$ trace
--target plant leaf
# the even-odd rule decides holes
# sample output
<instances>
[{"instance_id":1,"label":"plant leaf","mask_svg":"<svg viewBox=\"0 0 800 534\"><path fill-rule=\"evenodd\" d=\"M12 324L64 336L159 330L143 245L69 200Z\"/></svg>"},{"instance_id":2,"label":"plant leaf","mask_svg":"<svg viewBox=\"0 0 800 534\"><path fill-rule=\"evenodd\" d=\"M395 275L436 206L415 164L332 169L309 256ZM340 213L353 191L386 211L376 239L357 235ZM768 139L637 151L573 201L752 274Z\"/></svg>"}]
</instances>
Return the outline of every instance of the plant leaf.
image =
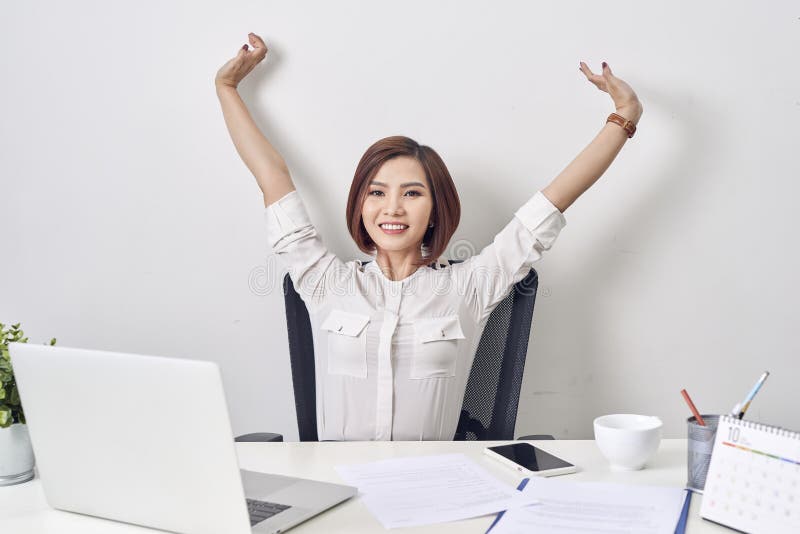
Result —
<instances>
[{"instance_id":1,"label":"plant leaf","mask_svg":"<svg viewBox=\"0 0 800 534\"><path fill-rule=\"evenodd\" d=\"M6 428L12 424L12 414L11 409L4 406L0 405L0 428Z\"/></svg>"}]
</instances>

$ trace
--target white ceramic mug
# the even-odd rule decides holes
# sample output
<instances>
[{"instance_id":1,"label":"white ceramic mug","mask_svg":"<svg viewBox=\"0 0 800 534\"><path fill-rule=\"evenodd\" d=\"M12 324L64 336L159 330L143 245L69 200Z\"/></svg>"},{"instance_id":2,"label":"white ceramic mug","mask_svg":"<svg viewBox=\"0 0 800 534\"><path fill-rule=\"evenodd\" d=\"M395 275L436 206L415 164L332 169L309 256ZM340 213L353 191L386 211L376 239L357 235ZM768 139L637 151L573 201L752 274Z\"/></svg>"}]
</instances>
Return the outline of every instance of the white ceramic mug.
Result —
<instances>
[{"instance_id":1,"label":"white ceramic mug","mask_svg":"<svg viewBox=\"0 0 800 534\"><path fill-rule=\"evenodd\" d=\"M623 470L641 470L657 451L661 438L662 421L658 417L630 414L613 414L599 417L594 420L594 431L596 443L603 454L610 462L612 469Z\"/></svg>"}]
</instances>

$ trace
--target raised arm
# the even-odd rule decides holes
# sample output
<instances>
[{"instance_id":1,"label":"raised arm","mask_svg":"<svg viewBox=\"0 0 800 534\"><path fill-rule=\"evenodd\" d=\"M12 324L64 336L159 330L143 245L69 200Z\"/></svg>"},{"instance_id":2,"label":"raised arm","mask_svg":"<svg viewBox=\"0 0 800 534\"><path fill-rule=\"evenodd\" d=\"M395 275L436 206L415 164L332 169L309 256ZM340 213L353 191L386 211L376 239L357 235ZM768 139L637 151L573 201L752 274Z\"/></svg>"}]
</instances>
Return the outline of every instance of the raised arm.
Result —
<instances>
[{"instance_id":1,"label":"raised arm","mask_svg":"<svg viewBox=\"0 0 800 534\"><path fill-rule=\"evenodd\" d=\"M236 149L245 164L255 177L263 194L264 205L268 206L295 189L287 166L283 158L265 137L253 120L237 89L239 82L259 63L266 57L267 47L260 37L252 33L248 37L253 50L248 50L247 43L240 49L237 55L220 68L215 77L216 90L222 109L226 125Z\"/></svg>"},{"instance_id":2,"label":"raised arm","mask_svg":"<svg viewBox=\"0 0 800 534\"><path fill-rule=\"evenodd\" d=\"M606 123L598 135L542 192L562 213L582 194L598 180L611 164L628 138L627 132L620 126L614 123ZM633 89L622 80L614 76L607 64L603 63L603 75L594 75L586 64L581 61L581 71L601 90L610 94L616 107L616 113L637 125L643 109Z\"/></svg>"}]
</instances>

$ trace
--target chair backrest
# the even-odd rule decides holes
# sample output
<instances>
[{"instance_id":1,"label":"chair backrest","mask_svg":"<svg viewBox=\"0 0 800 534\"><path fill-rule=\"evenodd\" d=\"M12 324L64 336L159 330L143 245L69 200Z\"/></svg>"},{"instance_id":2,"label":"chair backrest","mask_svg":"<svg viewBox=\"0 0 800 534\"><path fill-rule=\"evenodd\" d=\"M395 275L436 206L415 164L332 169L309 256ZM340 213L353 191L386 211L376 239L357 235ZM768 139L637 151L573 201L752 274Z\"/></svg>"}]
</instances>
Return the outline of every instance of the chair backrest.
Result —
<instances>
[{"instance_id":1,"label":"chair backrest","mask_svg":"<svg viewBox=\"0 0 800 534\"><path fill-rule=\"evenodd\" d=\"M305 304L296 291L290 277L287 272L283 282L291 369L299 436L300 441L318 441L316 410L315 366L314 356L313 337L309 316Z\"/></svg>"},{"instance_id":2,"label":"chair backrest","mask_svg":"<svg viewBox=\"0 0 800 534\"><path fill-rule=\"evenodd\" d=\"M538 287L538 273L532 268L528 275L514 286L513 290L496 307L490 315L479 343L467 384L455 440L512 440L513 436L533 311ZM283 283L293 386L300 441L317 441L314 349L311 325L305 304L297 293L288 274Z\"/></svg>"}]
</instances>

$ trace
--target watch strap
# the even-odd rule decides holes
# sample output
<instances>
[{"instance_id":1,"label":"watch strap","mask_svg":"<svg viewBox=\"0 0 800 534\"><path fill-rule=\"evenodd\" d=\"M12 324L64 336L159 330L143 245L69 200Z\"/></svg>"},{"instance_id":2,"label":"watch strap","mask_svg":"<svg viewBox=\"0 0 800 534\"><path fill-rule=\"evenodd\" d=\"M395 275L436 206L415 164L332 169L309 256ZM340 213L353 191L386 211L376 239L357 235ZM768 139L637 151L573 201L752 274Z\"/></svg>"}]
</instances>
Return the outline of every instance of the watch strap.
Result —
<instances>
[{"instance_id":1,"label":"watch strap","mask_svg":"<svg viewBox=\"0 0 800 534\"><path fill-rule=\"evenodd\" d=\"M612 122L622 127L628 134L628 138L632 138L636 130L636 125L631 121L615 113L611 113L607 119L607 123Z\"/></svg>"}]
</instances>

